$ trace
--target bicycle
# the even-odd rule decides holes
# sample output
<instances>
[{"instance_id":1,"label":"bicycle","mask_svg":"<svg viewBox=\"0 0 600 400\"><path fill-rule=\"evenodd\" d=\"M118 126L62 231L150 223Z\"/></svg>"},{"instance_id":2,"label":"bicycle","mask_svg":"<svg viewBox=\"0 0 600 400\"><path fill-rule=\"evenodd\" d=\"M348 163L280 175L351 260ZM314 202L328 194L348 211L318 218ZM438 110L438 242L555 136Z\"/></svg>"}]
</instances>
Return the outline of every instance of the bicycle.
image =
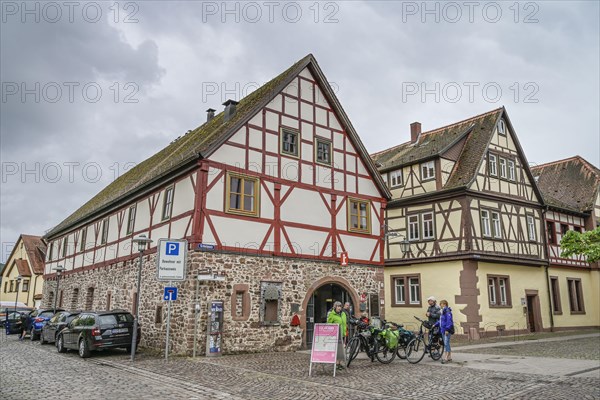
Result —
<instances>
[{"instance_id":1,"label":"bicycle","mask_svg":"<svg viewBox=\"0 0 600 400\"><path fill-rule=\"evenodd\" d=\"M357 326L354 336L350 339L347 345L347 367L355 359L360 351L364 351L373 363L375 357L380 363L387 364L392 362L396 355L397 335L388 325L385 321L381 321L385 324L382 329L376 328L363 322L351 319L350 323Z\"/></svg>"},{"instance_id":2,"label":"bicycle","mask_svg":"<svg viewBox=\"0 0 600 400\"><path fill-rule=\"evenodd\" d=\"M401 359L406 359L408 344L416 337L414 332L404 329L404 325L393 322L387 322L393 326L394 326L398 333L398 344L396 348L396 355Z\"/></svg>"},{"instance_id":3,"label":"bicycle","mask_svg":"<svg viewBox=\"0 0 600 400\"><path fill-rule=\"evenodd\" d=\"M371 332L369 329L369 325L356 319L352 319L348 322L355 326L354 334L347 344L347 358L348 358L346 366L349 366L351 362L355 359L360 351L364 351L373 363L375 356L374 342L372 340Z\"/></svg>"},{"instance_id":4,"label":"bicycle","mask_svg":"<svg viewBox=\"0 0 600 400\"><path fill-rule=\"evenodd\" d=\"M409 363L415 364L419 362L423 359L426 352L428 352L431 358L436 361L440 359L444 351L443 339L439 333L439 321L434 324L433 326L427 321L422 320L415 316L414 318L420 322L419 330L415 338L411 340L406 349L406 358ZM428 337L428 343L425 343L424 327L429 330Z\"/></svg>"}]
</instances>

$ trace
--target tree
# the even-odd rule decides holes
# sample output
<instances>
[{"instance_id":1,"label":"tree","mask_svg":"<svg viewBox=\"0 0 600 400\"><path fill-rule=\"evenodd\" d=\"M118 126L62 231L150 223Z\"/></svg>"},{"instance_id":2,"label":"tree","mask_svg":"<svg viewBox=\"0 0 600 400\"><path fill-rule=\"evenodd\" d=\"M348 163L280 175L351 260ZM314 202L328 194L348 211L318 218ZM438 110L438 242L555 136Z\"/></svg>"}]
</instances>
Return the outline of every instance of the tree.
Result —
<instances>
[{"instance_id":1,"label":"tree","mask_svg":"<svg viewBox=\"0 0 600 400\"><path fill-rule=\"evenodd\" d=\"M568 231L563 237L560 244L562 251L562 257L568 257L574 255L584 255L589 263L593 263L600 260L600 227L597 227L595 230L587 231L583 233L574 231Z\"/></svg>"}]
</instances>

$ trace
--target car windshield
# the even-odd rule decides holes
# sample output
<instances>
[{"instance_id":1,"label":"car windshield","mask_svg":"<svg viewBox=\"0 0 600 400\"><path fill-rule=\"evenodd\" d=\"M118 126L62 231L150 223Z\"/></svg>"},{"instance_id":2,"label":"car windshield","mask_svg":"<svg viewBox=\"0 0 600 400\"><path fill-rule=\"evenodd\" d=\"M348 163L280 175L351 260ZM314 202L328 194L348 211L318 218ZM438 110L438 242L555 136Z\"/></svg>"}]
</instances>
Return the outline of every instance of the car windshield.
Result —
<instances>
[{"instance_id":1,"label":"car windshield","mask_svg":"<svg viewBox=\"0 0 600 400\"><path fill-rule=\"evenodd\" d=\"M124 314L115 314L101 315L100 318L100 325L115 325L119 323L133 322L133 318L132 315L127 313L122 313Z\"/></svg>"},{"instance_id":2,"label":"car windshield","mask_svg":"<svg viewBox=\"0 0 600 400\"><path fill-rule=\"evenodd\" d=\"M52 317L54 313L52 312L54 311L44 311L46 312L42 312L39 316L40 317L48 318Z\"/></svg>"}]
</instances>

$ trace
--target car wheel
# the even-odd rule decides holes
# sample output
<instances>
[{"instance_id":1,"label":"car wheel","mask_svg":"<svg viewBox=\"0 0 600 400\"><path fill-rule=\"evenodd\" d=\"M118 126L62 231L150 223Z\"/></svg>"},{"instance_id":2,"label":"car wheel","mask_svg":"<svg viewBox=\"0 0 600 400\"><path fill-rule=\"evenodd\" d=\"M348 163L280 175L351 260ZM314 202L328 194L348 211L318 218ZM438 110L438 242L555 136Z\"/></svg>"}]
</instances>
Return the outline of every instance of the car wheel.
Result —
<instances>
[{"instance_id":1,"label":"car wheel","mask_svg":"<svg viewBox=\"0 0 600 400\"><path fill-rule=\"evenodd\" d=\"M62 335L60 336L59 336L57 341L56 343L57 349L59 353L64 353L68 350L64 347L64 339Z\"/></svg>"},{"instance_id":2,"label":"car wheel","mask_svg":"<svg viewBox=\"0 0 600 400\"><path fill-rule=\"evenodd\" d=\"M79 344L79 356L82 358L87 358L90 356L90 352L89 347L86 340L84 339L80 339Z\"/></svg>"}]
</instances>

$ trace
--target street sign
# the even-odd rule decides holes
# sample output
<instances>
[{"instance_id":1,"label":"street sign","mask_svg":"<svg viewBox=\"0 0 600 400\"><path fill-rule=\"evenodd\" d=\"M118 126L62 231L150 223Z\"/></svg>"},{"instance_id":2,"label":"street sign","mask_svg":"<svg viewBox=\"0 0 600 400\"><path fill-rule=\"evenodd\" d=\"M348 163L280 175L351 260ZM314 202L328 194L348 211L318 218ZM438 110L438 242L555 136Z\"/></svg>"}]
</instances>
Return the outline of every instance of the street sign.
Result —
<instances>
[{"instance_id":1,"label":"street sign","mask_svg":"<svg viewBox=\"0 0 600 400\"><path fill-rule=\"evenodd\" d=\"M179 239L159 239L158 244L157 269L157 279L160 281L181 281L185 280L187 259L187 240Z\"/></svg>"},{"instance_id":2,"label":"street sign","mask_svg":"<svg viewBox=\"0 0 600 400\"><path fill-rule=\"evenodd\" d=\"M177 300L177 293L178 295L177 287L165 287L164 289L164 293L163 298L165 301L169 301L169 300L173 301Z\"/></svg>"},{"instance_id":3,"label":"street sign","mask_svg":"<svg viewBox=\"0 0 600 400\"><path fill-rule=\"evenodd\" d=\"M348 264L348 252L342 252L340 256L340 265L343 266L347 266Z\"/></svg>"},{"instance_id":4,"label":"street sign","mask_svg":"<svg viewBox=\"0 0 600 400\"><path fill-rule=\"evenodd\" d=\"M213 244L209 244L201 243L199 244L198 245L198 249L205 251L212 251L216 249L216 246Z\"/></svg>"}]
</instances>

